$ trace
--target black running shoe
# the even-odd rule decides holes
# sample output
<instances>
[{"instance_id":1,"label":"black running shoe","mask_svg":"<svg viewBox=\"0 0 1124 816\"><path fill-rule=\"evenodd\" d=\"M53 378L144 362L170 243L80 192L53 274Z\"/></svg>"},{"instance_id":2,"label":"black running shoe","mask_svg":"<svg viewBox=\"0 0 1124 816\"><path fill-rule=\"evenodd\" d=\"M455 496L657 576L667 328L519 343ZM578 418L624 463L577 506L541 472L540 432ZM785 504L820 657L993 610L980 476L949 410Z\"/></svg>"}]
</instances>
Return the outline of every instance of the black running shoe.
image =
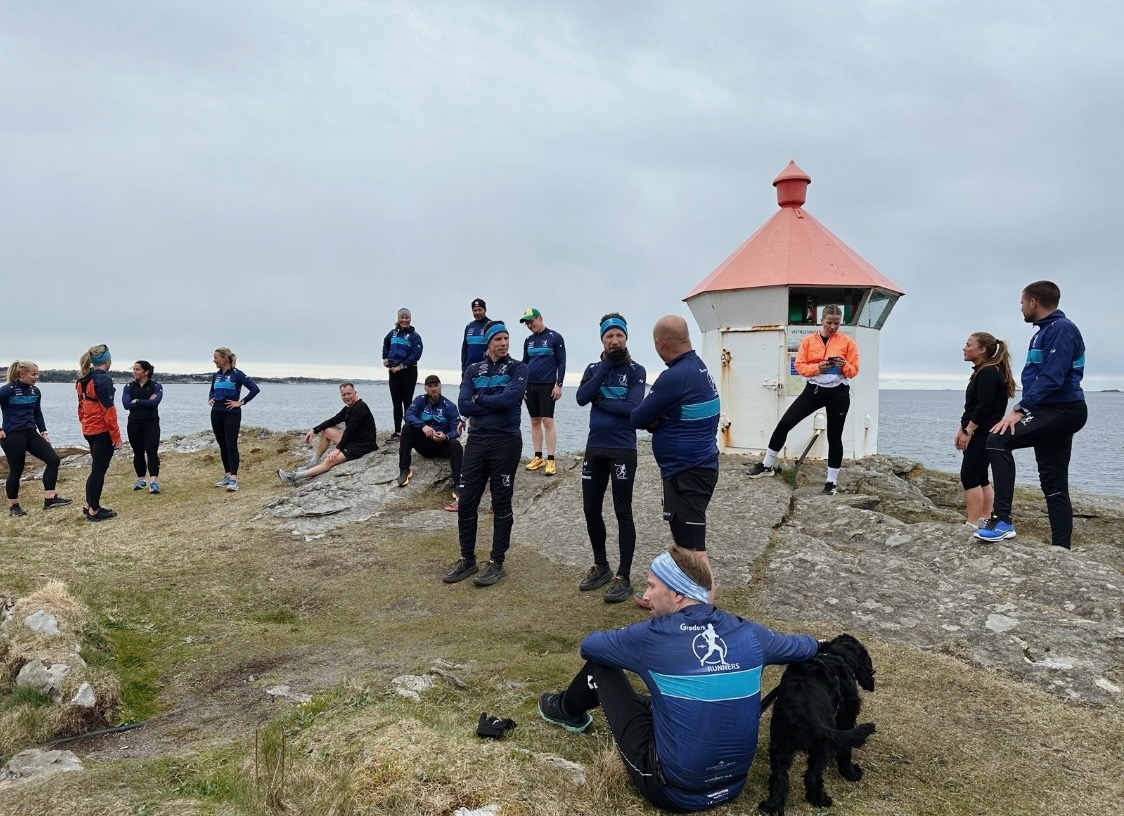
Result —
<instances>
[{"instance_id":1,"label":"black running shoe","mask_svg":"<svg viewBox=\"0 0 1124 816\"><path fill-rule=\"evenodd\" d=\"M11 505L9 511L10 517L22 517L27 515L20 505L18 504Z\"/></svg>"},{"instance_id":2,"label":"black running shoe","mask_svg":"<svg viewBox=\"0 0 1124 816\"><path fill-rule=\"evenodd\" d=\"M413 475L412 469L406 468L402 468L396 481L397 487L406 487L409 483Z\"/></svg>"},{"instance_id":3,"label":"black running shoe","mask_svg":"<svg viewBox=\"0 0 1124 816\"><path fill-rule=\"evenodd\" d=\"M479 564L473 559L462 558L453 564L449 571L443 577L443 583L456 583L474 575L479 572Z\"/></svg>"},{"instance_id":4,"label":"black running shoe","mask_svg":"<svg viewBox=\"0 0 1124 816\"><path fill-rule=\"evenodd\" d=\"M628 599L632 594L633 590L629 579L618 575L613 578L609 587L603 595L604 602L609 603L619 603Z\"/></svg>"},{"instance_id":5,"label":"black running shoe","mask_svg":"<svg viewBox=\"0 0 1124 816\"><path fill-rule=\"evenodd\" d=\"M834 496L837 492L837 488L835 483L831 482L825 482L824 488L821 492L821 495L828 496Z\"/></svg>"},{"instance_id":6,"label":"black running shoe","mask_svg":"<svg viewBox=\"0 0 1124 816\"><path fill-rule=\"evenodd\" d=\"M506 575L503 565L492 561L487 561L484 565L483 571L473 579L475 585L481 587L485 587L493 585Z\"/></svg>"},{"instance_id":7,"label":"black running shoe","mask_svg":"<svg viewBox=\"0 0 1124 816\"><path fill-rule=\"evenodd\" d=\"M53 497L44 499L44 504L43 502L44 509L48 509L70 505L73 501L57 495Z\"/></svg>"},{"instance_id":8,"label":"black running shoe","mask_svg":"<svg viewBox=\"0 0 1124 816\"><path fill-rule=\"evenodd\" d=\"M544 721L561 727L573 733L580 733L586 730L592 722L592 717L588 711L572 716L566 714L561 707L561 694L547 692L540 695L538 703L538 712Z\"/></svg>"},{"instance_id":9,"label":"black running shoe","mask_svg":"<svg viewBox=\"0 0 1124 816\"><path fill-rule=\"evenodd\" d=\"M114 518L118 515L116 512L110 509L102 507L98 509L94 514L90 514L88 511L84 513L86 520L92 522L102 521Z\"/></svg>"},{"instance_id":10,"label":"black running shoe","mask_svg":"<svg viewBox=\"0 0 1124 816\"><path fill-rule=\"evenodd\" d=\"M590 568L585 578L579 584L579 591L591 591L599 588L612 580L612 572L608 565L595 565Z\"/></svg>"},{"instance_id":11,"label":"black running shoe","mask_svg":"<svg viewBox=\"0 0 1124 816\"><path fill-rule=\"evenodd\" d=\"M775 475L775 469L771 466L766 466L762 463L757 463L749 468L746 475L750 478L755 479L763 477L770 477Z\"/></svg>"}]
</instances>

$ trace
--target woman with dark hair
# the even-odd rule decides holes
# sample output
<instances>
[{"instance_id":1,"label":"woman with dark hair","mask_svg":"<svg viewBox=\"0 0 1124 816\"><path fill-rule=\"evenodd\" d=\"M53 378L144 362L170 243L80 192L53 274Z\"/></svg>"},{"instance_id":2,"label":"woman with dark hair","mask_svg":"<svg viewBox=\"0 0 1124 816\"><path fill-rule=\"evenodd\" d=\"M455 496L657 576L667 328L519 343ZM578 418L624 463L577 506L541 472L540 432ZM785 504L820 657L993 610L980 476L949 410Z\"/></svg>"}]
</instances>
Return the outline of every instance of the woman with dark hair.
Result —
<instances>
[{"instance_id":1,"label":"woman with dark hair","mask_svg":"<svg viewBox=\"0 0 1124 816\"><path fill-rule=\"evenodd\" d=\"M72 501L58 496L55 489L60 461L50 442L41 407L41 393L36 384L39 377L39 367L33 362L16 360L9 366L5 385L0 386L0 411L3 415L0 430L0 443L8 462L8 475L5 486L11 517L21 517L27 515L18 502L19 488L28 453L42 461L45 466L42 478L44 490L44 509L69 505Z\"/></svg>"},{"instance_id":2,"label":"woman with dark hair","mask_svg":"<svg viewBox=\"0 0 1124 816\"><path fill-rule=\"evenodd\" d=\"M963 348L963 359L973 364L973 371L966 390L964 411L954 441L955 447L964 453L960 473L964 494L966 517L965 526L973 531L987 522L993 510L994 490L988 479L989 458L986 449L987 432L1006 414L1007 400L1015 394L1015 387L1007 344L987 332L976 332L969 336ZM984 432L976 434L982 426Z\"/></svg>"},{"instance_id":3,"label":"woman with dark hair","mask_svg":"<svg viewBox=\"0 0 1124 816\"><path fill-rule=\"evenodd\" d=\"M154 379L154 369L151 363L145 360L139 360L133 365L134 381L123 389L122 406L128 411L127 434L133 453L133 464L137 479L134 485L134 491L148 488L151 494L160 494L160 489L158 481L160 464L158 450L160 438L160 427L158 409L163 394L162 385ZM151 477L146 485L145 475Z\"/></svg>"},{"instance_id":4,"label":"woman with dark hair","mask_svg":"<svg viewBox=\"0 0 1124 816\"><path fill-rule=\"evenodd\" d=\"M78 400L78 415L84 437L89 445L92 459L91 471L86 483L86 520L95 522L113 518L117 515L115 511L102 507L100 501L106 475L114 450L122 444L114 401L115 387L108 373L112 360L109 348L103 344L92 346L80 359L79 376L76 385Z\"/></svg>"},{"instance_id":5,"label":"woman with dark hair","mask_svg":"<svg viewBox=\"0 0 1124 816\"><path fill-rule=\"evenodd\" d=\"M237 357L229 347L219 347L214 351L213 360L217 370L213 375L209 395L212 429L219 447L225 475L214 486L224 488L229 492L238 491L237 477L240 461L238 443L241 419L241 408L260 392L259 387L249 376L235 367ZM245 398L240 397L242 386L248 390Z\"/></svg>"},{"instance_id":6,"label":"woman with dark hair","mask_svg":"<svg viewBox=\"0 0 1124 816\"><path fill-rule=\"evenodd\" d=\"M411 324L412 316L410 310L404 307L398 310L396 325L384 338L382 350L382 363L388 370L388 383L392 401L393 419L394 428L389 440L393 442L400 440L403 417L413 401L418 375L417 366L423 351L422 337Z\"/></svg>"}]
</instances>

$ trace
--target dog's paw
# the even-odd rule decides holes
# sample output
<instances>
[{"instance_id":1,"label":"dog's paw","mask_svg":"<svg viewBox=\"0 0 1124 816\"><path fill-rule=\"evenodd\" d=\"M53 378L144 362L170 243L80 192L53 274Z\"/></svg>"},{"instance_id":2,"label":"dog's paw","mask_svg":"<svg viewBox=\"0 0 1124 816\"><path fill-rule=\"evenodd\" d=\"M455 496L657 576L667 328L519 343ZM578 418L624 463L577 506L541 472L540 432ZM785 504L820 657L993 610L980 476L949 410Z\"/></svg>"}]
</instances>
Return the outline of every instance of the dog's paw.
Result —
<instances>
[{"instance_id":1,"label":"dog's paw","mask_svg":"<svg viewBox=\"0 0 1124 816\"><path fill-rule=\"evenodd\" d=\"M851 763L849 766L841 765L839 767L840 776L846 780L853 782L857 782L862 779L864 771L857 763Z\"/></svg>"},{"instance_id":2,"label":"dog's paw","mask_svg":"<svg viewBox=\"0 0 1124 816\"><path fill-rule=\"evenodd\" d=\"M767 799L760 802L757 806L758 810L770 816L784 816L784 804L782 803L778 805L769 799Z\"/></svg>"},{"instance_id":3,"label":"dog's paw","mask_svg":"<svg viewBox=\"0 0 1124 816\"><path fill-rule=\"evenodd\" d=\"M813 794L809 792L805 796L806 801L807 801L814 806L823 808L830 807L833 803L832 798L825 792L819 795Z\"/></svg>"}]
</instances>

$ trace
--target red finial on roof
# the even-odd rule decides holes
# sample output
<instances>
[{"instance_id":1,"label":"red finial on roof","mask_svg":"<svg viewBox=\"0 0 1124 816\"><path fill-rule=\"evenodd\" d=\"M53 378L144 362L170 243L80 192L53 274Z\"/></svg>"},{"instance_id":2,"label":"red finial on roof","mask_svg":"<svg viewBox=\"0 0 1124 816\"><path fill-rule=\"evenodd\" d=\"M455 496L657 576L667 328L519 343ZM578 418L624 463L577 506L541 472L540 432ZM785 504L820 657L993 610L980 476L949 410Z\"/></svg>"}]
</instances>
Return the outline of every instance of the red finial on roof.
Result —
<instances>
[{"instance_id":1,"label":"red finial on roof","mask_svg":"<svg viewBox=\"0 0 1124 816\"><path fill-rule=\"evenodd\" d=\"M776 187L779 207L800 207L806 202L806 190L812 179L800 168L796 165L794 161L790 161L784 170L774 179L773 184Z\"/></svg>"}]
</instances>

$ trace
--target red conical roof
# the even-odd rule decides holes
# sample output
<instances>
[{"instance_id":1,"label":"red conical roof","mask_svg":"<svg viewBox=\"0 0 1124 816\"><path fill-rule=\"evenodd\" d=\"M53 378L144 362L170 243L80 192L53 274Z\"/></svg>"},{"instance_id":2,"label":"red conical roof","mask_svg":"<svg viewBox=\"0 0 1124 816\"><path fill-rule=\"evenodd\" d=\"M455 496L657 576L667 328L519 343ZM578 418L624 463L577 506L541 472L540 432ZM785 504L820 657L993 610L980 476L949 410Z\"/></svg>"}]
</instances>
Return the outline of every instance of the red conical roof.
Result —
<instances>
[{"instance_id":1,"label":"red conical roof","mask_svg":"<svg viewBox=\"0 0 1124 816\"><path fill-rule=\"evenodd\" d=\"M780 286L853 287L878 287L899 294L903 292L802 208L811 178L792 161L773 181L781 209L774 215L713 272L697 285L683 300L708 292Z\"/></svg>"}]
</instances>

